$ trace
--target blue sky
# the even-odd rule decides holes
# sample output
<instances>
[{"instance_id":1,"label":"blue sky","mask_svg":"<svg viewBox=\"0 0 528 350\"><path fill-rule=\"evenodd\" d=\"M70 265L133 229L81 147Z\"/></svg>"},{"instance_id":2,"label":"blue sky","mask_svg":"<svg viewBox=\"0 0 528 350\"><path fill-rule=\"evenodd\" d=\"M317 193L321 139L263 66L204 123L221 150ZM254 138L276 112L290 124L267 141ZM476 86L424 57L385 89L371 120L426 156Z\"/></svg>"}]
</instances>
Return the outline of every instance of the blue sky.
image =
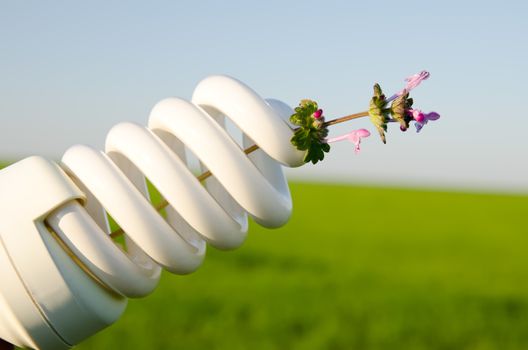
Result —
<instances>
[{"instance_id":1,"label":"blue sky","mask_svg":"<svg viewBox=\"0 0 528 350\"><path fill-rule=\"evenodd\" d=\"M105 135L112 125L122 121L132 121L145 124L150 110L157 101L169 96L191 97L193 89L200 80L211 74L227 74L242 80L264 97L278 98L293 106L303 97L317 100L329 118L366 110L373 83L379 82L387 93L401 89L405 77L424 69L431 71L431 78L412 93L418 108L437 111L443 116L439 121L429 125L418 135L413 132L400 133L394 125L388 133L388 145L382 145L375 136L365 140L361 155L355 156L351 144L337 144L323 164L288 171L289 177L378 184L481 189L492 191L528 192L528 140L525 135L525 88L528 75L528 3L520 1L454 1L430 2L418 1L378 2L322 1L258 2L236 1L164 2L70 1L2 1L0 7L0 158L17 158L37 154L58 159L70 145L81 143L103 148ZM333 136L359 126L371 128L366 120L332 129Z\"/></svg>"}]
</instances>

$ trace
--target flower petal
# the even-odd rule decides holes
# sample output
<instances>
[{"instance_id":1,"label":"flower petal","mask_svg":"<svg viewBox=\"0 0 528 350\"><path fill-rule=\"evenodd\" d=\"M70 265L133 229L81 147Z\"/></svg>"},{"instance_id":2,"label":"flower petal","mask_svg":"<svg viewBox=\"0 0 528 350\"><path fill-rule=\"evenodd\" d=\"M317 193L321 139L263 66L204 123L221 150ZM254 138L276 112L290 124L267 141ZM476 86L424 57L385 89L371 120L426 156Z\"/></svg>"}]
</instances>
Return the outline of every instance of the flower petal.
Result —
<instances>
[{"instance_id":1,"label":"flower petal","mask_svg":"<svg viewBox=\"0 0 528 350\"><path fill-rule=\"evenodd\" d=\"M437 112L431 112L427 114L425 114L425 118L428 120L437 120L441 117L440 116Z\"/></svg>"},{"instance_id":2,"label":"flower petal","mask_svg":"<svg viewBox=\"0 0 528 350\"><path fill-rule=\"evenodd\" d=\"M348 134L348 140L356 145L358 145L360 143L361 139L362 138L358 135L357 130Z\"/></svg>"},{"instance_id":3,"label":"flower petal","mask_svg":"<svg viewBox=\"0 0 528 350\"><path fill-rule=\"evenodd\" d=\"M430 73L424 70L419 73L413 75L406 78L405 80L407 83L404 89L393 95L387 99L387 103L392 101L400 96L409 92L413 89L417 87L422 81L428 79L430 75Z\"/></svg>"},{"instance_id":4,"label":"flower petal","mask_svg":"<svg viewBox=\"0 0 528 350\"><path fill-rule=\"evenodd\" d=\"M355 131L357 132L357 133L361 138L365 138L370 136L371 135L369 131L365 129L359 129Z\"/></svg>"},{"instance_id":5,"label":"flower petal","mask_svg":"<svg viewBox=\"0 0 528 350\"><path fill-rule=\"evenodd\" d=\"M424 80L428 79L430 75L429 72L428 72L424 70L405 79L407 83L405 90L409 91L415 88Z\"/></svg>"}]
</instances>

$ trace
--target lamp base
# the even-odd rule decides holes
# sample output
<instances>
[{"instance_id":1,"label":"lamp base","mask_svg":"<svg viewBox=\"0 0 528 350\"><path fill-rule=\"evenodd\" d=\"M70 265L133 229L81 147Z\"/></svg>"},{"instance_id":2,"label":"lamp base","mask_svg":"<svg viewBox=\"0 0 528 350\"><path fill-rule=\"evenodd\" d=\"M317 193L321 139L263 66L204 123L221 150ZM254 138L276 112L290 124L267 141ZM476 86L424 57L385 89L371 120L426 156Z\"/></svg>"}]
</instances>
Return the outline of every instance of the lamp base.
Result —
<instances>
[{"instance_id":1,"label":"lamp base","mask_svg":"<svg viewBox=\"0 0 528 350\"><path fill-rule=\"evenodd\" d=\"M62 247L54 234L46 227L44 220L54 210L73 201L85 201L84 195L56 164L39 157L31 157L0 171L0 212L2 216L0 223L0 338L18 346L39 349L67 349L111 324L119 318L126 307L127 299L107 289L86 273L83 269Z\"/></svg>"}]
</instances>

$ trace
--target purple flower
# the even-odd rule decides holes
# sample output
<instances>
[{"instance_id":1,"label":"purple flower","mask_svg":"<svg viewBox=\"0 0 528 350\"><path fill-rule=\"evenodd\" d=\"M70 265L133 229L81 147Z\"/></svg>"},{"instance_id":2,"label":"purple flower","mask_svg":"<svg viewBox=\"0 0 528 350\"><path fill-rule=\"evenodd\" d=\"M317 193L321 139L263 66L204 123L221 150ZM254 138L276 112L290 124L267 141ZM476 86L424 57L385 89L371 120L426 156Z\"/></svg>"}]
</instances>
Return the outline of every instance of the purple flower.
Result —
<instances>
[{"instance_id":1,"label":"purple flower","mask_svg":"<svg viewBox=\"0 0 528 350\"><path fill-rule=\"evenodd\" d=\"M413 110L413 116L415 120L416 120L415 125L417 132L420 132L423 127L424 126L430 121L434 121L439 119L441 117L440 116L437 112L423 113L419 110ZM414 115L416 114L419 118L418 118Z\"/></svg>"},{"instance_id":2,"label":"purple flower","mask_svg":"<svg viewBox=\"0 0 528 350\"><path fill-rule=\"evenodd\" d=\"M318 109L317 111L313 113L313 117L316 119L317 119L321 118L323 114L323 110L322 109Z\"/></svg>"},{"instance_id":3,"label":"purple flower","mask_svg":"<svg viewBox=\"0 0 528 350\"><path fill-rule=\"evenodd\" d=\"M405 80L407 83L404 89L387 99L387 103L408 92L415 88L424 80L428 79L430 75L430 73L424 70L419 73L413 75L406 78Z\"/></svg>"},{"instance_id":4,"label":"purple flower","mask_svg":"<svg viewBox=\"0 0 528 350\"><path fill-rule=\"evenodd\" d=\"M361 139L365 138L370 136L370 132L368 130L364 129L357 129L359 130L354 130L346 134L337 137L331 138L326 140L327 143L338 142L338 141L347 140L355 144L355 153L359 153L360 149Z\"/></svg>"},{"instance_id":5,"label":"purple flower","mask_svg":"<svg viewBox=\"0 0 528 350\"><path fill-rule=\"evenodd\" d=\"M425 118L425 114L420 110L414 109L409 109L406 111L415 121L419 122L423 122Z\"/></svg>"}]
</instances>

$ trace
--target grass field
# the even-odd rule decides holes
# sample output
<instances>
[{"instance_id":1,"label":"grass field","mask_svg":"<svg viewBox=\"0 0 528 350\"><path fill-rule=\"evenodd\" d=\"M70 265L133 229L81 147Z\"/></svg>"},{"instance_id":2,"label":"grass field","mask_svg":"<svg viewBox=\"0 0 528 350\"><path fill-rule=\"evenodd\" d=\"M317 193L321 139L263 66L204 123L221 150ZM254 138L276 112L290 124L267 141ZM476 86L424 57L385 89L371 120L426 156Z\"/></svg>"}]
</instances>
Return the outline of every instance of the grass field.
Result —
<instances>
[{"instance_id":1,"label":"grass field","mask_svg":"<svg viewBox=\"0 0 528 350\"><path fill-rule=\"evenodd\" d=\"M78 349L528 349L528 197L472 194L293 183L291 187L295 210L291 222L280 230L267 230L253 224L246 244L237 251L221 252L210 249L202 269L189 276L164 275L158 289L146 299L132 300L124 316L118 323L80 345Z\"/></svg>"},{"instance_id":2,"label":"grass field","mask_svg":"<svg viewBox=\"0 0 528 350\"><path fill-rule=\"evenodd\" d=\"M165 274L158 289L149 298L131 301L123 318L115 325L82 344L79 349L459 349L528 349L528 230L525 219L528 213L528 197L450 193L327 185L292 184L295 211L290 223L280 230L267 230L252 224L248 241L241 249L229 253L210 250L202 268L194 274L182 277Z\"/></svg>"}]
</instances>

